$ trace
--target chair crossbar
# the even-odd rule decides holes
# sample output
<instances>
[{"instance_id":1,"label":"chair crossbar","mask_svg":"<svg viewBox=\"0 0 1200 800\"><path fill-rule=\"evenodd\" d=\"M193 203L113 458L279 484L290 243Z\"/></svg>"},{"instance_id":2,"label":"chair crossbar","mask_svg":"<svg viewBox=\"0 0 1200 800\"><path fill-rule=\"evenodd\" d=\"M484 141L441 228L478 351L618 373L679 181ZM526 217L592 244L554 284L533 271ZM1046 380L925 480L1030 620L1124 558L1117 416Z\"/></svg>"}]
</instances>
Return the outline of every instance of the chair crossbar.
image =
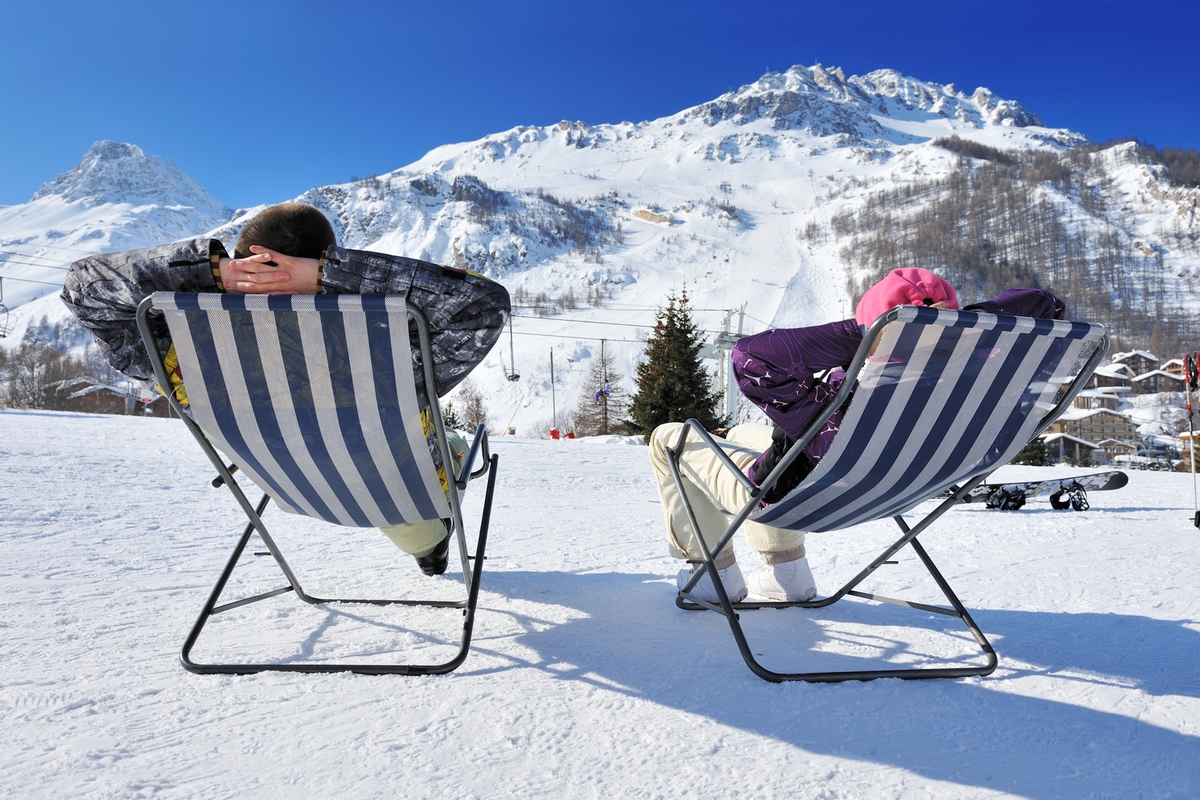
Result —
<instances>
[{"instance_id":1,"label":"chair crossbar","mask_svg":"<svg viewBox=\"0 0 1200 800\"><path fill-rule=\"evenodd\" d=\"M770 681L814 681L868 680L884 677L919 679L991 674L998 662L995 651L916 538L1057 418L1079 392L1107 351L1108 337L1102 326L1084 323L1013 317L905 306L890 311L870 326L835 398L766 477L711 547L702 539L678 467L688 438L696 437L720 456L726 455L696 420L687 420L667 462L703 558L675 601L684 610L714 610L726 617L746 663L756 675ZM967 666L782 673L766 669L756 659L740 626L738 611L766 608L823 608L848 596L960 618L979 646L985 662ZM747 519L784 529L818 532L843 529L891 516L904 534L833 595L802 602L730 601L713 560ZM877 595L856 587L905 547L911 547L948 602L947 608ZM831 416L849 402L829 451L802 483L776 504L761 506L757 498L771 489ZM901 514L949 489L952 494L910 528ZM714 605L691 592L705 573L710 575L719 600ZM744 477L731 462L725 467Z\"/></svg>"}]
</instances>

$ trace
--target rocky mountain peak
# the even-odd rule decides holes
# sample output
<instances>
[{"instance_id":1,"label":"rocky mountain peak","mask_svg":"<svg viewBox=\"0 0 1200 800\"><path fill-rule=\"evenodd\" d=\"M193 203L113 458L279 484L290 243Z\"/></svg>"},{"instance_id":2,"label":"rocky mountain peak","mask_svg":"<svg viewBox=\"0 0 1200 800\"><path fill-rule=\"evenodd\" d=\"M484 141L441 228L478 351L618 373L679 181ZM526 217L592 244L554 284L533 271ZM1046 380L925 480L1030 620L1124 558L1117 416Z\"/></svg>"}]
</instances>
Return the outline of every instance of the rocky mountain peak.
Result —
<instances>
[{"instance_id":1,"label":"rocky mountain peak","mask_svg":"<svg viewBox=\"0 0 1200 800\"><path fill-rule=\"evenodd\" d=\"M205 190L200 184L169 160L156 156L147 156L138 146L109 140L95 142L77 166L41 186L32 200L57 196L68 202L84 201L88 206L106 203L145 204L191 207L211 217L229 218L231 210Z\"/></svg>"},{"instance_id":2,"label":"rocky mountain peak","mask_svg":"<svg viewBox=\"0 0 1200 800\"><path fill-rule=\"evenodd\" d=\"M976 128L989 126L1042 127L1041 119L1016 102L1000 98L987 89L979 88L970 96L962 94L953 83L945 85L918 80L891 69L876 70L865 75L847 77L841 67L810 66L795 66L782 73L768 73L755 82L685 112L684 117L699 120L710 126L726 120L741 124L767 118L775 129L804 129L817 136L847 135L851 140L864 141L885 136L886 118L898 116L954 119Z\"/></svg>"}]
</instances>

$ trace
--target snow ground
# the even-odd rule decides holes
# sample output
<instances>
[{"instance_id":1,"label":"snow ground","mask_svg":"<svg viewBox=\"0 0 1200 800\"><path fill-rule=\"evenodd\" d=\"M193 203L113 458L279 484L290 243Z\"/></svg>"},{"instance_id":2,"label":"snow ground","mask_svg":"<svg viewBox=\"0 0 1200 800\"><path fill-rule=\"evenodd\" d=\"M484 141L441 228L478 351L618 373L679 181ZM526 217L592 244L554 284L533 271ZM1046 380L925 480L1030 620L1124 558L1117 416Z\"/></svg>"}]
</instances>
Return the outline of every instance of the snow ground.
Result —
<instances>
[{"instance_id":1,"label":"snow ground","mask_svg":"<svg viewBox=\"0 0 1200 800\"><path fill-rule=\"evenodd\" d=\"M1052 511L1044 497L1015 512L957 508L921 539L1001 654L1000 668L992 677L952 681L774 685L746 670L723 619L677 610L646 451L621 439L558 442L498 437L499 481L474 646L464 666L448 676L196 676L182 670L175 655L243 523L230 497L209 487L211 468L178 421L0 410L0 459L10 487L0 495L0 533L7 547L0 573L0 705L0 795L8 797L676 797L963 798L1194 797L1200 795L1200 603L1194 589L1200 534L1192 525L1192 476L1134 471L1125 490L1092 494L1088 513ZM948 622L913 610L848 601L821 612L763 611L742 614L752 641L769 666L825 668L876 656L913 663L930 656L969 660L971 642ZM459 620L355 605L313 610L286 596L232 612L205 633L226 633L232 652L386 657L398 647L443 651ZM356 584L385 593L455 584L418 575L414 563L374 531L322 528L271 510L267 516L307 588ZM894 535L878 523L852 532L810 536L810 556L820 589L832 590ZM906 554L875 585L881 590L932 601L933 591ZM1047 470L1006 468L1005 477L1058 474ZM471 489L467 512L475 520L483 491ZM416 634L407 624L430 619L434 635ZM268 567L261 559L246 568L252 579Z\"/></svg>"}]
</instances>

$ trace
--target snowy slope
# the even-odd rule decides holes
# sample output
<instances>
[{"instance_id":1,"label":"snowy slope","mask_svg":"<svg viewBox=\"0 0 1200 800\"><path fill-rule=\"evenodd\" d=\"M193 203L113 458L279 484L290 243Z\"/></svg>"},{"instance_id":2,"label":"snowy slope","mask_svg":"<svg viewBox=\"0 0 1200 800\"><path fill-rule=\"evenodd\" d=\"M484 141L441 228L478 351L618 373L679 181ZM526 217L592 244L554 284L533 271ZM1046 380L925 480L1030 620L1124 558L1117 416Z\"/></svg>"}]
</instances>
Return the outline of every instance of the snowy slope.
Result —
<instances>
[{"instance_id":1,"label":"snowy slope","mask_svg":"<svg viewBox=\"0 0 1200 800\"><path fill-rule=\"evenodd\" d=\"M406 168L353 183L313 188L296 199L320 206L334 221L343 244L471 267L502 281L522 301L515 310L512 343L506 338L474 377L496 429L538 430L597 387L583 386L593 356L602 345L616 356L617 371L631 377L656 308L670 291L688 290L701 327L715 333L731 310L745 308L746 317L733 316L731 326L751 333L773 325L810 325L850 315L840 240L828 234L831 216L861 206L874 192L946 175L956 168L958 156L931 144L938 137L955 135L998 148L1062 149L1086 141L1069 130L1045 128L1035 114L982 88L970 92L884 70L847 78L840 69L796 66L669 117L638 123L593 124L566 121L546 127L519 127L472 142L444 145ZM1129 249L1160 255L1164 283L1181 303L1194 303L1200 252L1169 246L1177 227L1192 225L1191 194L1167 188L1161 177L1133 160L1127 146L1100 155L1111 168L1110 205L1122 207L1120 241ZM193 225L146 233L138 243L208 232L230 242L254 208L232 213L190 193L176 205L196 210ZM32 215L38 202L54 209L76 208L65 194L40 195L33 203L0 210L0 241L8 240L12 215ZM1097 227L1075 199L1046 190L1047 199L1071 211L1076 227ZM52 300L16 313L18 335L23 320L57 311ZM544 310L571 293L581 300L575 308ZM107 247L133 246L99 226ZM123 200L156 221L162 205L135 206ZM90 214L125 207L111 202L89 207ZM90 230L82 224L66 238L77 243ZM554 351L555 383L552 397L549 375L550 350ZM606 299L595 309L582 299L598 294ZM50 236L33 222L25 235ZM514 365L522 380L504 380ZM59 251L61 266L74 257ZM810 238L808 228L826 232Z\"/></svg>"},{"instance_id":2,"label":"snowy slope","mask_svg":"<svg viewBox=\"0 0 1200 800\"><path fill-rule=\"evenodd\" d=\"M1092 494L1088 513L1053 512L1043 497L1015 513L964 507L951 512L922 539L1000 653L1000 668L989 678L954 681L770 685L744 667L724 622L714 615L678 611L646 449L612 439L553 443L508 437L495 441L500 477L474 649L457 673L426 678L304 675L196 676L181 670L175 655L243 523L230 497L208 486L211 469L179 421L0 410L0 457L11 487L0 496L0 532L7 555L0 566L0 708L0 796L105 798L456 797L970 798L1193 797L1200 795L1200 603L1193 592L1200 536L1191 525L1192 487L1189 475L1134 472L1124 490ZM747 612L742 618L768 665L853 663L874 656L904 661L970 652L965 633L935 638L945 623L910 609L845 602L823 612ZM459 618L435 619L432 639L410 632L408 615L360 607L310 609L284 596L231 614L248 626L230 639L234 649L383 658L400 646L445 650ZM321 529L271 511L267 514L309 588L353 586L393 593L451 582L425 578L377 532ZM852 532L810 536L810 556L820 589L828 592L895 534L881 523ZM904 553L874 587L926 600L935 594ZM468 494L471 516L481 498Z\"/></svg>"}]
</instances>

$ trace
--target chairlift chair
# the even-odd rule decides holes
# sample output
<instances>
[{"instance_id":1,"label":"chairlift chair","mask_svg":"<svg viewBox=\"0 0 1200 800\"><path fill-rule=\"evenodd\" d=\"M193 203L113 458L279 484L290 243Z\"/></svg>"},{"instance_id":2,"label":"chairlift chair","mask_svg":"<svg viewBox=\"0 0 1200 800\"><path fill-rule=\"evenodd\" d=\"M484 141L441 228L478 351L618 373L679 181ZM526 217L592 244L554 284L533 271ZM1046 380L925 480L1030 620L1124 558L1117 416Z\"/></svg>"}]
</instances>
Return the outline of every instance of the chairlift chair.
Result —
<instances>
[{"instance_id":1,"label":"chairlift chair","mask_svg":"<svg viewBox=\"0 0 1200 800\"><path fill-rule=\"evenodd\" d=\"M0 276L0 338L6 338L11 331L10 313L3 301L3 278Z\"/></svg>"}]
</instances>

